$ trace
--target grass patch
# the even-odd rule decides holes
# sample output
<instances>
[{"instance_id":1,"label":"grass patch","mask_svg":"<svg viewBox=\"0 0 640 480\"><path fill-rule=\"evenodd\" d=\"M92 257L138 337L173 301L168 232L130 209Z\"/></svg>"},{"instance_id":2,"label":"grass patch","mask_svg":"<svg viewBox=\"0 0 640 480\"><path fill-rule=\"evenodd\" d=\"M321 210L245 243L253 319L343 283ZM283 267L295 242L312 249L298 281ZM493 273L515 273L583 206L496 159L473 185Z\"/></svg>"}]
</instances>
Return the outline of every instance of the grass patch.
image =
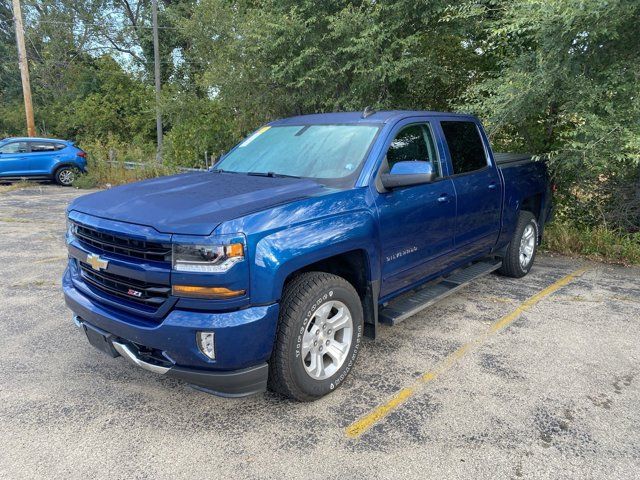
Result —
<instances>
[{"instance_id":1,"label":"grass patch","mask_svg":"<svg viewBox=\"0 0 640 480\"><path fill-rule=\"evenodd\" d=\"M95 161L89 158L87 169L87 173L79 175L75 180L73 184L74 187L83 189L98 188L107 188L146 179L177 173L177 168L170 166L160 165L153 162L144 163L133 167L122 162Z\"/></svg>"},{"instance_id":2,"label":"grass patch","mask_svg":"<svg viewBox=\"0 0 640 480\"><path fill-rule=\"evenodd\" d=\"M554 222L545 227L542 250L573 256L581 256L600 261L625 265L640 265L640 233L627 233L609 229L601 226L591 228L587 227L579 227L569 224Z\"/></svg>"}]
</instances>

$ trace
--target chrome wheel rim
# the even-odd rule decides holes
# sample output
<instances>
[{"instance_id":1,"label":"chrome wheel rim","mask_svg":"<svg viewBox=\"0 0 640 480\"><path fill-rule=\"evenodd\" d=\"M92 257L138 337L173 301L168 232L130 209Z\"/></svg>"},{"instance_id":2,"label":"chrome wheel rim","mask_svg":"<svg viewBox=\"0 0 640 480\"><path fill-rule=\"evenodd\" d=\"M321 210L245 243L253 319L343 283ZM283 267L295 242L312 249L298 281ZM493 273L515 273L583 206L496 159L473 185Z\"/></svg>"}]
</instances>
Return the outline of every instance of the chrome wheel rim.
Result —
<instances>
[{"instance_id":1,"label":"chrome wheel rim","mask_svg":"<svg viewBox=\"0 0 640 480\"><path fill-rule=\"evenodd\" d=\"M64 185L68 185L72 183L74 179L74 174L72 170L68 169L61 170L58 176L60 183Z\"/></svg>"},{"instance_id":2,"label":"chrome wheel rim","mask_svg":"<svg viewBox=\"0 0 640 480\"><path fill-rule=\"evenodd\" d=\"M316 310L303 335L301 357L305 370L310 377L316 380L323 380L331 377L339 370L344 363L350 350L353 337L353 321L350 311L345 304L339 301L333 300L323 304Z\"/></svg>"},{"instance_id":3,"label":"chrome wheel rim","mask_svg":"<svg viewBox=\"0 0 640 480\"><path fill-rule=\"evenodd\" d=\"M527 268L530 263L532 259L535 248L535 230L532 224L528 224L525 229L522 236L520 244L519 253L519 257L520 265L523 270Z\"/></svg>"}]
</instances>

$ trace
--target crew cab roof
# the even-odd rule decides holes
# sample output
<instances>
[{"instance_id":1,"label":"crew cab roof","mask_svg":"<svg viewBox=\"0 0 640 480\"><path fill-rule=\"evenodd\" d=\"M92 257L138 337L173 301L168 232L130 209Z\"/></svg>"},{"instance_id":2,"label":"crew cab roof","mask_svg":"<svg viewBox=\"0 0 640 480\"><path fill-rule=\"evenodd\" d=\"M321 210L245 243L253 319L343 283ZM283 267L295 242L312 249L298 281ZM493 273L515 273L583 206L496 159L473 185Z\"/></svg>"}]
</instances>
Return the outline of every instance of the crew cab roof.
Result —
<instances>
[{"instance_id":1,"label":"crew cab roof","mask_svg":"<svg viewBox=\"0 0 640 480\"><path fill-rule=\"evenodd\" d=\"M274 126L297 125L330 124L383 124L398 120L402 118L417 116L437 116L458 117L476 120L472 115L446 112L426 111L391 110L387 111L378 111L363 118L363 112L353 112L325 113L295 116L274 121L268 124Z\"/></svg>"}]
</instances>

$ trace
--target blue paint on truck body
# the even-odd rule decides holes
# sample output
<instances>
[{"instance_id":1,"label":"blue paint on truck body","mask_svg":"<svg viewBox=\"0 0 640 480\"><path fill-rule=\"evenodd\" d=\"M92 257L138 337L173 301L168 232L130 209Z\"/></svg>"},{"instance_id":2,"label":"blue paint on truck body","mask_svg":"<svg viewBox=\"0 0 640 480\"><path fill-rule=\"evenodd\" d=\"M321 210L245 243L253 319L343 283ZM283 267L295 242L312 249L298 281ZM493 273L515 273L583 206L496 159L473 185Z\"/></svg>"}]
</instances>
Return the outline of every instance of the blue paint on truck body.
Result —
<instances>
[{"instance_id":1,"label":"blue paint on truck body","mask_svg":"<svg viewBox=\"0 0 640 480\"><path fill-rule=\"evenodd\" d=\"M215 376L266 365L274 345L281 296L288 278L312 265L355 252L364 260L359 273L367 283L367 300L375 313L377 305L481 257L499 254L508 244L523 204L535 213L542 230L552 208L545 164L529 161L497 165L481 123L473 116L434 112L388 111L362 117L361 113L340 113L300 116L272 122L268 127L331 125L375 125L375 134L359 166L355 160L344 177L336 181L217 171L184 174L144 181L80 197L68 207L68 216L75 229L68 234L69 262L63 281L66 302L74 314L105 332L143 348L155 362L165 360L178 368ZM432 133L434 153L440 164L440 176L433 182L385 191L378 178L390 145L405 126L422 125ZM204 239L213 243L242 242L246 258L223 273L181 272L172 268L171 245ZM455 173L442 122L471 122L478 130L486 156L486 166L468 173ZM175 295L170 288L175 284L221 287L244 293L229 299L198 299ZM195 336L197 331L214 331L217 357L209 359L198 349ZM256 391L254 380L236 390L226 389L224 382L199 382L190 377L191 382L209 386L222 394L241 394ZM148 304L123 292L120 285L131 285L132 290L165 292ZM85 263L91 254L109 261L106 270L94 273ZM375 316L367 320L375 332ZM250 141L250 137L226 155ZM225 156L218 165L225 165Z\"/></svg>"}]
</instances>

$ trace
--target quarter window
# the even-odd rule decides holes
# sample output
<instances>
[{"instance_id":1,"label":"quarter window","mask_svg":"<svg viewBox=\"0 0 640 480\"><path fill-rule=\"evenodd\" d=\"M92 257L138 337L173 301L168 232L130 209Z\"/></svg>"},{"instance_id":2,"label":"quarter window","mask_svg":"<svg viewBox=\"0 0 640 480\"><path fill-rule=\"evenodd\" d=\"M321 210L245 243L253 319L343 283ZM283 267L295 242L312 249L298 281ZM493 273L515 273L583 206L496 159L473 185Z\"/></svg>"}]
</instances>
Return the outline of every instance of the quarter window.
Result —
<instances>
[{"instance_id":1,"label":"quarter window","mask_svg":"<svg viewBox=\"0 0 640 480\"><path fill-rule=\"evenodd\" d=\"M0 147L0 153L7 153L5 154L14 153L24 153L28 152L27 142L13 142Z\"/></svg>"},{"instance_id":2,"label":"quarter window","mask_svg":"<svg viewBox=\"0 0 640 480\"><path fill-rule=\"evenodd\" d=\"M441 125L449 150L453 167L453 173L456 174L466 173L481 169L487 166L487 159L485 153L484 146L477 127L474 122L459 121L443 121Z\"/></svg>"},{"instance_id":3,"label":"quarter window","mask_svg":"<svg viewBox=\"0 0 640 480\"><path fill-rule=\"evenodd\" d=\"M441 176L442 172L430 128L427 124L414 124L401 129L389 146L386 157L389 169L391 169L395 163L403 161L427 161L432 163L437 176Z\"/></svg>"}]
</instances>

